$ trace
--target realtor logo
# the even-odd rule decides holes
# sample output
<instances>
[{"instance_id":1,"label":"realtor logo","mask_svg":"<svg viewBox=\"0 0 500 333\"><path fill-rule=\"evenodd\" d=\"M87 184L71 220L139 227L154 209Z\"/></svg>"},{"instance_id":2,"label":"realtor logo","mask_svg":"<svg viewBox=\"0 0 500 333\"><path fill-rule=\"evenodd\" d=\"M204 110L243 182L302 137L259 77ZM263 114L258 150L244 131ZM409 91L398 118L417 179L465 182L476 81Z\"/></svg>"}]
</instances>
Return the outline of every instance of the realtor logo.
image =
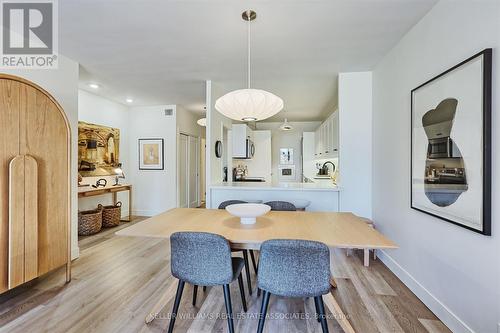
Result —
<instances>
[{"instance_id":1,"label":"realtor logo","mask_svg":"<svg viewBox=\"0 0 500 333\"><path fill-rule=\"evenodd\" d=\"M57 2L54 0L0 0L1 8L2 29L1 38L2 55L0 66L2 68L57 68Z\"/></svg>"}]
</instances>

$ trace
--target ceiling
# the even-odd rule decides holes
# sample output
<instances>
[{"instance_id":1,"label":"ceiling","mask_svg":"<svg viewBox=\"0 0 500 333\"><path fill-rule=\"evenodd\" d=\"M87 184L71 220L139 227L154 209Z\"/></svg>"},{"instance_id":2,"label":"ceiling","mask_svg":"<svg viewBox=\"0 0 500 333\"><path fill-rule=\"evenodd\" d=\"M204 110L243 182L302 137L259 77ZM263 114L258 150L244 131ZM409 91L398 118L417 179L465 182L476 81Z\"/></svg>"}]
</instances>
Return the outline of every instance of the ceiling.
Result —
<instances>
[{"instance_id":1,"label":"ceiling","mask_svg":"<svg viewBox=\"0 0 500 333\"><path fill-rule=\"evenodd\" d=\"M191 111L202 112L205 99L205 80L210 79L225 91L246 87L246 25L240 14L249 7L257 12L257 20L252 23L252 87L271 91L284 99L285 108L273 120L289 119L294 121L322 119L332 111L337 102L337 73L342 72L370 70L397 42L438 1L434 0L380 0L374 1L342 0L272 0L267 1L167 0L65 0L59 2L60 52L80 63L80 87L121 103L128 97L135 99L132 105L178 104ZM97 82L101 87L95 91L87 86L91 82Z\"/></svg>"}]
</instances>

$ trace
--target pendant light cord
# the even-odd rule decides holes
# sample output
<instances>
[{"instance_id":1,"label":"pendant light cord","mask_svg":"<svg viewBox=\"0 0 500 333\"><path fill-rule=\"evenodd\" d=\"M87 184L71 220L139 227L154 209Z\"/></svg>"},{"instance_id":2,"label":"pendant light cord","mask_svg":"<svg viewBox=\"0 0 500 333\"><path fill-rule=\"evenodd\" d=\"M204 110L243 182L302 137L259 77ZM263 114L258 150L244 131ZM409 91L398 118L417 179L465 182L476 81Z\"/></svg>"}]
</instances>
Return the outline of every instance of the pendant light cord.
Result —
<instances>
[{"instance_id":1,"label":"pendant light cord","mask_svg":"<svg viewBox=\"0 0 500 333\"><path fill-rule=\"evenodd\" d=\"M250 27L251 21L250 16L249 14L247 21L247 73L247 85L248 89L250 89L251 75L251 60L250 41Z\"/></svg>"}]
</instances>

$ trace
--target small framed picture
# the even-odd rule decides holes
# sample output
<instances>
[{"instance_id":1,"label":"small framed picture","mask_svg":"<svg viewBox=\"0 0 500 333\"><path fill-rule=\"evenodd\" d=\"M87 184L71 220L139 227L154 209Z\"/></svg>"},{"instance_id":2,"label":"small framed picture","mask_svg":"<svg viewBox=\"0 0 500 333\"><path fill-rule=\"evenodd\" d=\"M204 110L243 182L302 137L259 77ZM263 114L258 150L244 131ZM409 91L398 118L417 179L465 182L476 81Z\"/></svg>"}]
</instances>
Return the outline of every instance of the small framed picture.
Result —
<instances>
[{"instance_id":1,"label":"small framed picture","mask_svg":"<svg viewBox=\"0 0 500 333\"><path fill-rule=\"evenodd\" d=\"M280 165L289 165L294 164L293 152L293 148L280 148Z\"/></svg>"},{"instance_id":2,"label":"small framed picture","mask_svg":"<svg viewBox=\"0 0 500 333\"><path fill-rule=\"evenodd\" d=\"M157 139L139 139L139 170L164 170L164 140L159 138Z\"/></svg>"}]
</instances>

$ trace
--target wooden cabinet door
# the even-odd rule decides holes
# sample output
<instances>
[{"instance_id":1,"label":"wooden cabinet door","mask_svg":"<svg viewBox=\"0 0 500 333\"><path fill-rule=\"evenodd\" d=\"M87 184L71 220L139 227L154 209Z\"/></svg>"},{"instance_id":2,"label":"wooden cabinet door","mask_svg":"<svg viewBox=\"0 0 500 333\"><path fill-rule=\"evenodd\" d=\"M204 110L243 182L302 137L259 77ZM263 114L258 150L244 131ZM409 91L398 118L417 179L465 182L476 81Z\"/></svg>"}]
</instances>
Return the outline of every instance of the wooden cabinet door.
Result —
<instances>
[{"instance_id":1,"label":"wooden cabinet door","mask_svg":"<svg viewBox=\"0 0 500 333\"><path fill-rule=\"evenodd\" d=\"M38 164L38 275L42 275L53 269L64 265L68 259L69 235L68 231L70 218L69 213L70 187L69 182L69 129L61 109L54 101L43 92L30 85L24 85L21 113L20 153L32 156Z\"/></svg>"},{"instance_id":2,"label":"wooden cabinet door","mask_svg":"<svg viewBox=\"0 0 500 333\"><path fill-rule=\"evenodd\" d=\"M19 125L20 103L20 91L21 83L10 80L0 79L0 293L8 290L8 282L9 274L8 272L9 262L9 166L10 162L19 154Z\"/></svg>"}]
</instances>

